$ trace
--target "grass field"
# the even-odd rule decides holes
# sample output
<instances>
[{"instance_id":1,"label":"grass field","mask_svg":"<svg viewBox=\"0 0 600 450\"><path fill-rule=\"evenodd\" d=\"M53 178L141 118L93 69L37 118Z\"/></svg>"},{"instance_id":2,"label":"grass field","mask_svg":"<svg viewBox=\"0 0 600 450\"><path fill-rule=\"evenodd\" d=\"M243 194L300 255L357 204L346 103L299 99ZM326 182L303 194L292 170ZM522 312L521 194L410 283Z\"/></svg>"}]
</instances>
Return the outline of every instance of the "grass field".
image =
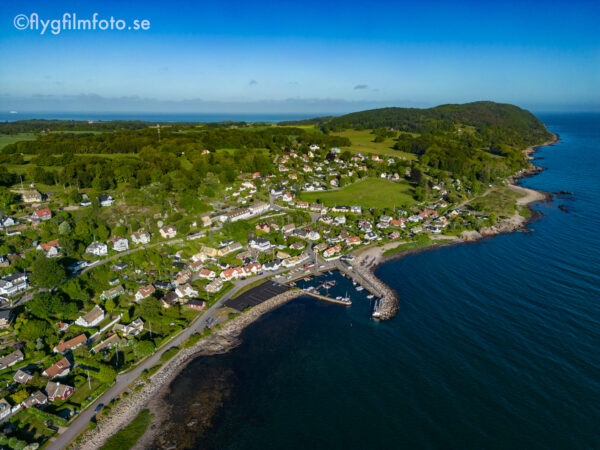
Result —
<instances>
[{"instance_id":1,"label":"grass field","mask_svg":"<svg viewBox=\"0 0 600 450\"><path fill-rule=\"evenodd\" d=\"M520 196L519 194L505 187L497 187L487 195L479 197L472 200L468 205L477 211L484 211L489 214L495 214L500 217L505 217L514 214L516 207L516 201Z\"/></svg>"},{"instance_id":2,"label":"grass field","mask_svg":"<svg viewBox=\"0 0 600 450\"><path fill-rule=\"evenodd\" d=\"M405 181L399 182L393 182L388 180L377 178L370 178L362 180L338 190L325 192L303 193L299 194L298 199L314 203L318 200L326 206L344 205L351 206L356 205L366 208L391 208L412 205L416 203L412 196L412 188L409 183Z\"/></svg>"},{"instance_id":3,"label":"grass field","mask_svg":"<svg viewBox=\"0 0 600 450\"><path fill-rule=\"evenodd\" d=\"M101 448L104 450L127 450L133 447L144 433L150 424L153 416L146 408L128 425L109 438Z\"/></svg>"},{"instance_id":4,"label":"grass field","mask_svg":"<svg viewBox=\"0 0 600 450\"><path fill-rule=\"evenodd\" d=\"M14 135L8 135L0 134L0 149L9 144L20 141L34 140L38 137L32 133L18 133Z\"/></svg>"},{"instance_id":5,"label":"grass field","mask_svg":"<svg viewBox=\"0 0 600 450\"><path fill-rule=\"evenodd\" d=\"M398 157L403 157L409 160L413 160L417 157L413 154L398 151L393 149L394 140L390 138L386 138L383 142L377 143L373 142L375 136L368 130L347 130L345 131L331 134L334 135L348 137L352 143L351 147L343 147L342 150L348 150L352 152L370 153L374 154L395 156Z\"/></svg>"}]
</instances>

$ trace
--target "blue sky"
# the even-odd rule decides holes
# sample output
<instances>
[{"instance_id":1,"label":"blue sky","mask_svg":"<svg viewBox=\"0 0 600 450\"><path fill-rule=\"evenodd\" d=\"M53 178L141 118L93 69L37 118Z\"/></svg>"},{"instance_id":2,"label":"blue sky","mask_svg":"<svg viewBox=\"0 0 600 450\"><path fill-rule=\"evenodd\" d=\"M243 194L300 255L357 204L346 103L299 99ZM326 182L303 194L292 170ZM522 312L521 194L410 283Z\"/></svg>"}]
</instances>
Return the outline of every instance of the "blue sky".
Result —
<instances>
[{"instance_id":1,"label":"blue sky","mask_svg":"<svg viewBox=\"0 0 600 450\"><path fill-rule=\"evenodd\" d=\"M341 112L377 106L428 106L485 99L513 103L535 110L600 110L600 2L469 2L413 1L407 2L351 1L255 2L224 1L100 2L4 0L0 6L0 109L41 110L183 112ZM90 19L95 11L99 19L150 20L149 31L63 31L56 33L16 29L13 20L19 14L37 13L41 19L61 19L64 13L76 13L79 18Z\"/></svg>"}]
</instances>

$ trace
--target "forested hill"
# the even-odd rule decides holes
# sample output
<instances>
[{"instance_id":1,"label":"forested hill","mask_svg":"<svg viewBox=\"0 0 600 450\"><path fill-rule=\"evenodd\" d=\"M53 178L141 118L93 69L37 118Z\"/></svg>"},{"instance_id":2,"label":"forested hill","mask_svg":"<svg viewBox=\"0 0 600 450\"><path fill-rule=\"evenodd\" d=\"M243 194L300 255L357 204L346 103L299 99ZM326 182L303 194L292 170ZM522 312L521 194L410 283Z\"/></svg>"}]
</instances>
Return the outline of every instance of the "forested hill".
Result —
<instances>
[{"instance_id":1,"label":"forested hill","mask_svg":"<svg viewBox=\"0 0 600 450\"><path fill-rule=\"evenodd\" d=\"M487 101L482 101L464 104L448 104L426 109L393 107L376 109L352 113L332 118L324 123L319 124L325 129L331 131L337 131L345 129L365 129L392 128L397 131L436 135L448 133L455 133L459 130L464 129L476 135L484 142L518 146L536 144L549 139L550 134L542 123L530 112L513 105L496 103Z\"/></svg>"}]
</instances>

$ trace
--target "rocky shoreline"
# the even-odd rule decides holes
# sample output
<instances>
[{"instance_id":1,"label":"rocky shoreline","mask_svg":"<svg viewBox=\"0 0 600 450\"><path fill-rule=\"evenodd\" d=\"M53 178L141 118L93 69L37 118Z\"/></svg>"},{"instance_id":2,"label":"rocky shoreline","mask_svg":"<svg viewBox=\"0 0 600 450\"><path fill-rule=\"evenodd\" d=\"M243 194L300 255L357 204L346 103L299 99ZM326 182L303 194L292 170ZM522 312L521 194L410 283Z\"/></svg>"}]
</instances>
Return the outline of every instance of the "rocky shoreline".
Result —
<instances>
[{"instance_id":1,"label":"rocky shoreline","mask_svg":"<svg viewBox=\"0 0 600 450\"><path fill-rule=\"evenodd\" d=\"M212 355L227 352L240 343L238 338L243 329L266 313L304 294L301 290L290 290L274 297L256 306L223 324L220 328L215 329L211 335L198 341L193 347L183 349L157 372L150 377L148 383L139 380L127 390L130 395L122 399L115 405L107 416L99 420L96 428L85 432L77 443L72 444L69 448L86 450L96 449L102 446L106 440L132 421L149 403L163 393L170 383L192 358L202 355ZM159 422L162 418L156 414L155 421ZM144 386L135 392L135 386ZM152 437L145 436L144 441Z\"/></svg>"},{"instance_id":2,"label":"rocky shoreline","mask_svg":"<svg viewBox=\"0 0 600 450\"><path fill-rule=\"evenodd\" d=\"M202 339L192 347L180 351L173 359L150 378L147 384L140 380L135 384L144 386L136 392L135 386L131 386L130 395L122 400L114 406L108 416L99 420L97 427L84 433L78 442L69 447L75 449L95 449L101 447L105 441L134 419L152 400L156 404L152 409L155 414L153 430L147 432L135 448L148 448L160 430L160 424L165 418L158 413L164 408L157 407L171 382L190 360L198 356L225 353L239 344L238 338L243 329L266 313L294 299L305 295L301 290L291 290L270 299L229 321L223 324L222 328L215 329L211 335ZM380 301L380 320L389 320L397 314L399 307L399 296L385 283L375 275L376 268L379 264L404 257L408 255L461 243L474 242L487 237L521 230L535 218L535 214L527 218L516 214L504 220L500 224L477 231L464 232L460 237L452 241L403 251L397 254L384 257L382 248L374 247L376 258L369 268L358 267L354 269L382 294ZM519 178L535 175L543 169L533 165L529 168L521 171L508 179L511 189L525 195L517 202L526 207L535 202L548 200L550 195L517 185ZM553 140L525 149L524 152L529 160L533 160L532 153L536 153L538 147L552 145L558 141L559 136L553 133Z\"/></svg>"}]
</instances>

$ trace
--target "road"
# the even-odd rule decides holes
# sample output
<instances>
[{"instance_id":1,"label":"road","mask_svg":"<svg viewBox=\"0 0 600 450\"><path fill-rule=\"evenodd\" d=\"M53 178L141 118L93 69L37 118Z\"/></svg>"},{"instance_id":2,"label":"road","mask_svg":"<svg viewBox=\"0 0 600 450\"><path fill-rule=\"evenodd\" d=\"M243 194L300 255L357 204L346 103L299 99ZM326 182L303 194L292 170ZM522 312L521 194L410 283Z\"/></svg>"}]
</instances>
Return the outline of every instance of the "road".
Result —
<instances>
[{"instance_id":1,"label":"road","mask_svg":"<svg viewBox=\"0 0 600 450\"><path fill-rule=\"evenodd\" d=\"M160 356L168 349L174 346L179 346L193 334L202 332L210 320L215 319L215 313L224 303L241 290L260 279L265 279L284 272L290 269L281 269L276 271L234 282L234 287L206 311L189 327L185 329L171 340L163 345L161 349L127 372L118 375L113 385L104 393L84 410L79 415L68 428L45 448L52 450L59 450L64 448L80 434L87 427L89 422L95 415L95 409L100 404L107 404L121 393L137 378L146 370L160 363Z\"/></svg>"}]
</instances>

